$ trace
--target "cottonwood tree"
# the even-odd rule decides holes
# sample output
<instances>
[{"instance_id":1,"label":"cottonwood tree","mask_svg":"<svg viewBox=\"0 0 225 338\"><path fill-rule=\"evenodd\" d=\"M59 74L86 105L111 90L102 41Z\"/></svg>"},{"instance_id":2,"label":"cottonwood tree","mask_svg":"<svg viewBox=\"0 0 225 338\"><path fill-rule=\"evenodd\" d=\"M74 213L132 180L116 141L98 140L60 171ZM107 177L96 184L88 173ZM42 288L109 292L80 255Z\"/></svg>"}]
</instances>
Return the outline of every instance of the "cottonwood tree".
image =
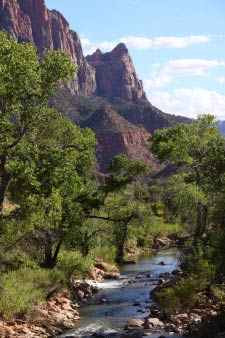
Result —
<instances>
[{"instance_id":1,"label":"cottonwood tree","mask_svg":"<svg viewBox=\"0 0 225 338\"><path fill-rule=\"evenodd\" d=\"M2 210L5 196L7 192L12 175L10 171L9 161L13 161L13 157L16 152L18 147L27 134L35 128L38 128L38 124L43 121L52 113L48 106L48 99L54 93L60 80L69 80L75 72L76 68L72 63L69 55L63 54L59 52L50 52L44 60L40 61L37 56L36 49L33 45L26 43L19 44L17 40L9 38L5 32L0 32L0 209Z\"/></svg>"},{"instance_id":2,"label":"cottonwood tree","mask_svg":"<svg viewBox=\"0 0 225 338\"><path fill-rule=\"evenodd\" d=\"M128 235L128 228L134 220L138 218L138 212L133 192L131 195L125 192L126 188L140 177L149 173L150 169L144 162L130 160L126 155L120 154L112 159L107 167L108 175L105 180L105 182L99 189L101 193L101 202L102 206L98 213L95 213L88 216L89 218L103 220L109 222L110 226L106 229L111 232L113 239L113 243L116 247L116 262L119 264L123 264L124 248ZM100 227L98 231L102 231Z\"/></svg>"},{"instance_id":3,"label":"cottonwood tree","mask_svg":"<svg viewBox=\"0 0 225 338\"><path fill-rule=\"evenodd\" d=\"M38 127L29 132L17 148L17 152L14 153L14 161L10 162L10 171L12 175L10 186L11 197L18 207L15 211L21 215L21 222L26 221L29 225L29 231L33 230L33 233L39 238L38 242L40 246L44 247L44 259L41 263L41 267L52 268L56 265L58 254L62 244L71 233L73 227L80 227L87 211L87 203L83 202L93 197L95 185L92 179L92 166L95 160L94 149L96 142L93 132L89 129L81 129L68 120L56 113L54 116L50 116L43 121L39 123ZM27 228L23 229L26 233Z\"/></svg>"},{"instance_id":4,"label":"cottonwood tree","mask_svg":"<svg viewBox=\"0 0 225 338\"><path fill-rule=\"evenodd\" d=\"M169 163L177 167L183 168L186 173L185 182L195 185L195 189L190 187L186 186L188 193L193 192L192 198L198 198L196 219L195 226L195 244L201 239L205 231L209 214L209 193L212 200L213 194L217 193L223 186L225 175L225 139L221 136L216 124L213 116L209 115L203 115L198 118L198 120L191 124L181 124L162 130L156 131L152 139L151 150L162 162Z\"/></svg>"}]
</instances>

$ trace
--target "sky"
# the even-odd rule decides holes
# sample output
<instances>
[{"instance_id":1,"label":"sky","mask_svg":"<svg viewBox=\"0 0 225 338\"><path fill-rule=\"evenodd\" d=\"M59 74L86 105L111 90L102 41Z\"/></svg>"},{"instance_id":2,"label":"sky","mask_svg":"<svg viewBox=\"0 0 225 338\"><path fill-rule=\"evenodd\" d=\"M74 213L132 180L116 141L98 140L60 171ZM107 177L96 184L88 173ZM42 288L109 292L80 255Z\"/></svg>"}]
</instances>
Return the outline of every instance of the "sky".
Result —
<instances>
[{"instance_id":1,"label":"sky","mask_svg":"<svg viewBox=\"0 0 225 338\"><path fill-rule=\"evenodd\" d=\"M219 119L225 119L225 0L81 0L46 0L46 4L49 9L55 9L61 12L69 23L71 28L79 34L85 55L92 53L98 48L105 52L112 50L119 42L123 42L127 45L138 75L143 81L144 88L151 103L167 113L192 117L205 113L213 114Z\"/></svg>"}]
</instances>

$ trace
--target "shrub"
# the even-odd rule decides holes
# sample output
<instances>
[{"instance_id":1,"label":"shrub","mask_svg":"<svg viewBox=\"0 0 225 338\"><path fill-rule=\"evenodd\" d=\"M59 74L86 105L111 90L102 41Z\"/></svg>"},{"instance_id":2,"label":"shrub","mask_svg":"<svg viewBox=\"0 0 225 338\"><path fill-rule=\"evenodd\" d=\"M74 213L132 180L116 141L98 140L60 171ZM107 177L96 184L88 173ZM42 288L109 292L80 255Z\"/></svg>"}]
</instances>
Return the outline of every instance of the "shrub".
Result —
<instances>
[{"instance_id":1,"label":"shrub","mask_svg":"<svg viewBox=\"0 0 225 338\"><path fill-rule=\"evenodd\" d=\"M71 276L81 277L85 275L90 270L93 265L93 261L91 257L89 256L85 258L81 256L81 254L77 252L71 251L61 251L58 258L57 269L62 275L64 280L68 281Z\"/></svg>"},{"instance_id":2,"label":"shrub","mask_svg":"<svg viewBox=\"0 0 225 338\"><path fill-rule=\"evenodd\" d=\"M115 262L116 254L116 248L115 246L110 244L106 245L103 245L99 244L91 251L92 255L96 257L100 257L106 262L110 263L114 263Z\"/></svg>"},{"instance_id":3,"label":"shrub","mask_svg":"<svg viewBox=\"0 0 225 338\"><path fill-rule=\"evenodd\" d=\"M22 315L27 313L31 311L34 305L39 302L45 298L49 290L52 285L58 285L55 283L60 283L60 275L56 271L52 271L46 270L39 268L34 269L32 268L25 267L18 270L6 273L1 276L0 281L0 313L2 317L7 319L12 317L16 315Z\"/></svg>"},{"instance_id":4,"label":"shrub","mask_svg":"<svg viewBox=\"0 0 225 338\"><path fill-rule=\"evenodd\" d=\"M196 305L200 301L198 293L203 290L204 290L206 286L206 282L204 280L191 278L189 279L182 279L173 287L162 290L159 296L159 300L165 312L165 314L169 316L180 310L181 308L192 307Z\"/></svg>"},{"instance_id":5,"label":"shrub","mask_svg":"<svg viewBox=\"0 0 225 338\"><path fill-rule=\"evenodd\" d=\"M195 250L193 251L189 254L185 254L181 257L182 265L182 269L187 272L189 273L193 273L201 277L210 281L214 278L215 272L215 265L213 261L213 254L214 252L212 248L205 246L206 247L200 246Z\"/></svg>"},{"instance_id":6,"label":"shrub","mask_svg":"<svg viewBox=\"0 0 225 338\"><path fill-rule=\"evenodd\" d=\"M225 299L225 290L220 287L212 286L211 288L212 294L215 299L215 300L220 301L224 301Z\"/></svg>"}]
</instances>

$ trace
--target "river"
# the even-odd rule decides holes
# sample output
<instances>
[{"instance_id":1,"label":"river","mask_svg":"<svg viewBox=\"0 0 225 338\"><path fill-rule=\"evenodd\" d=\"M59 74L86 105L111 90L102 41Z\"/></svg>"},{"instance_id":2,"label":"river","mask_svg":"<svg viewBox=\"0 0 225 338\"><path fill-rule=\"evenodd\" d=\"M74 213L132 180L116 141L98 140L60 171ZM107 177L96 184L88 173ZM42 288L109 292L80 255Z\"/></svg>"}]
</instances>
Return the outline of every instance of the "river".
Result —
<instances>
[{"instance_id":1,"label":"river","mask_svg":"<svg viewBox=\"0 0 225 338\"><path fill-rule=\"evenodd\" d=\"M160 273L170 272L178 267L179 263L179 251L174 249L158 251L155 255L149 253L139 256L136 264L131 265L127 265L121 268L121 279L99 283L101 290L96 296L85 305L81 307L80 311L81 320L75 323L75 328L66 332L59 337L62 338L71 337L81 338L92 337L96 334L104 333L104 335L123 332L125 326L131 318L138 318L142 319L149 314L149 309L145 307L152 305L149 302L149 293L156 285L160 277ZM162 331L161 335L158 333L150 336L154 338L166 333ZM159 262L164 262L166 265L160 265ZM174 334L172 337L182 337ZM142 278L135 278L138 276Z\"/></svg>"}]
</instances>

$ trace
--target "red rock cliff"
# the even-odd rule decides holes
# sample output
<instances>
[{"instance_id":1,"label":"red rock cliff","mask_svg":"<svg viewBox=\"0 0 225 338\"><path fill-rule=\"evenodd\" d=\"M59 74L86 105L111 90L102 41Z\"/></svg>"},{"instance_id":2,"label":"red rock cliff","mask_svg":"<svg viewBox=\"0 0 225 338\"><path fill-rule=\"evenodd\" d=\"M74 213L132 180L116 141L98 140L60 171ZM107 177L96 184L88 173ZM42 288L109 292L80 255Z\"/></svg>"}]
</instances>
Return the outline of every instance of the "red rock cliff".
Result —
<instances>
[{"instance_id":1,"label":"red rock cliff","mask_svg":"<svg viewBox=\"0 0 225 338\"><path fill-rule=\"evenodd\" d=\"M0 0L0 29L4 29L21 42L26 41L33 43L37 46L37 49L40 56L44 56L48 50L58 50L70 54L73 61L79 68L77 79L71 82L69 86L73 93L78 94L91 95L96 91L95 71L93 67L89 64L84 57L80 40L76 32L70 30L68 22L65 19L60 13L55 10L51 11L46 8L44 0Z\"/></svg>"},{"instance_id":2,"label":"red rock cliff","mask_svg":"<svg viewBox=\"0 0 225 338\"><path fill-rule=\"evenodd\" d=\"M0 29L4 29L20 41L26 41L36 44L39 56L43 56L50 50L58 50L70 54L72 59L79 68L77 76L77 80L72 81L68 86L74 94L92 95L94 94L108 98L120 97L129 102L139 102L148 101L142 87L142 83L138 78L128 51L124 44L119 44L112 52L103 54L99 51L86 58L84 57L80 39L76 32L71 30L67 21L57 10L47 10L44 0L0 0Z\"/></svg>"},{"instance_id":3,"label":"red rock cliff","mask_svg":"<svg viewBox=\"0 0 225 338\"><path fill-rule=\"evenodd\" d=\"M97 85L96 94L107 98L120 97L126 101L131 102L138 103L147 101L146 95L143 89L142 81L139 80L136 73L132 60L124 43L119 43L111 52L103 54L99 49L92 55L86 58L91 65L95 68L96 72L96 83Z\"/></svg>"}]
</instances>

